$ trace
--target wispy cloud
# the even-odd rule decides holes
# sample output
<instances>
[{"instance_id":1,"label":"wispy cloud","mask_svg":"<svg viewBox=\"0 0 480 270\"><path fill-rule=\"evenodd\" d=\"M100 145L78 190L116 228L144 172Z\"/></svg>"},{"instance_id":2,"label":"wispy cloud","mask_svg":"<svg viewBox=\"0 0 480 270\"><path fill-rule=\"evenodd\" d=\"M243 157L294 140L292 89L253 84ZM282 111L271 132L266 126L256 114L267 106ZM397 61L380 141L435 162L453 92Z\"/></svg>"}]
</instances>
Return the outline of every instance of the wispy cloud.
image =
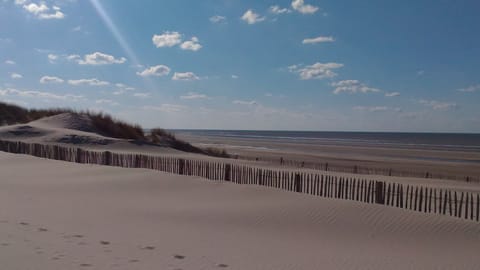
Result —
<instances>
[{"instance_id":1,"label":"wispy cloud","mask_svg":"<svg viewBox=\"0 0 480 270\"><path fill-rule=\"evenodd\" d=\"M241 100L235 100L231 103L239 105L248 105L250 106L259 104L256 102L258 101L253 100L249 101Z\"/></svg>"},{"instance_id":2,"label":"wispy cloud","mask_svg":"<svg viewBox=\"0 0 480 270\"><path fill-rule=\"evenodd\" d=\"M317 62L316 64L305 66L297 65L293 65L288 67L289 71L294 73L298 73L301 79L304 80L318 79L331 78L337 76L337 75L333 70L343 67L343 64L330 62L331 63L321 63Z\"/></svg>"},{"instance_id":3,"label":"wispy cloud","mask_svg":"<svg viewBox=\"0 0 480 270\"><path fill-rule=\"evenodd\" d=\"M172 80L189 81L195 80L199 80L200 78L192 72L175 72L172 78Z\"/></svg>"},{"instance_id":4,"label":"wispy cloud","mask_svg":"<svg viewBox=\"0 0 480 270\"><path fill-rule=\"evenodd\" d=\"M113 106L118 106L119 104L118 102L108 99L98 99L94 101L96 102L95 103L97 104Z\"/></svg>"},{"instance_id":5,"label":"wispy cloud","mask_svg":"<svg viewBox=\"0 0 480 270\"><path fill-rule=\"evenodd\" d=\"M433 100L426 100L422 99L422 100L417 101L421 104L431 108L435 110L446 110L455 109L459 106L455 103L449 102L445 102Z\"/></svg>"},{"instance_id":6,"label":"wispy cloud","mask_svg":"<svg viewBox=\"0 0 480 270\"><path fill-rule=\"evenodd\" d=\"M343 92L350 93L352 94L359 93L379 92L382 90L375 88L369 87L357 80L342 80L344 81L340 81L331 83L331 86L335 87L334 91L332 92L335 94L339 94Z\"/></svg>"},{"instance_id":7,"label":"wispy cloud","mask_svg":"<svg viewBox=\"0 0 480 270\"><path fill-rule=\"evenodd\" d=\"M329 36L318 36L320 37L310 38L305 39L301 42L304 44L313 44L320 43L333 42L336 40L333 37Z\"/></svg>"},{"instance_id":8,"label":"wispy cloud","mask_svg":"<svg viewBox=\"0 0 480 270\"><path fill-rule=\"evenodd\" d=\"M24 77L21 75L22 74L12 72L11 74L10 72L10 77L13 79L20 79Z\"/></svg>"},{"instance_id":9,"label":"wispy cloud","mask_svg":"<svg viewBox=\"0 0 480 270\"><path fill-rule=\"evenodd\" d=\"M15 61L11 60L7 60L3 63L10 65L14 65L17 63Z\"/></svg>"},{"instance_id":10,"label":"wispy cloud","mask_svg":"<svg viewBox=\"0 0 480 270\"><path fill-rule=\"evenodd\" d=\"M143 107L144 110L148 110L159 111L169 113L174 113L182 111L186 109L187 107L182 105L172 104L162 104L159 106L150 106L148 105Z\"/></svg>"},{"instance_id":11,"label":"wispy cloud","mask_svg":"<svg viewBox=\"0 0 480 270\"><path fill-rule=\"evenodd\" d=\"M264 21L266 18L256 13L251 9L249 9L242 15L241 19L249 24L256 24L256 23Z\"/></svg>"},{"instance_id":12,"label":"wispy cloud","mask_svg":"<svg viewBox=\"0 0 480 270\"><path fill-rule=\"evenodd\" d=\"M58 77L52 76L44 76L40 78L39 82L43 84L47 84L52 83L56 84L63 83L64 81L64 80Z\"/></svg>"},{"instance_id":13,"label":"wispy cloud","mask_svg":"<svg viewBox=\"0 0 480 270\"><path fill-rule=\"evenodd\" d=\"M182 35L178 32L174 31L166 31L162 34L160 35L156 35L158 34L153 35L152 40L153 44L158 48L167 47L172 47L181 43L182 39Z\"/></svg>"},{"instance_id":14,"label":"wispy cloud","mask_svg":"<svg viewBox=\"0 0 480 270\"><path fill-rule=\"evenodd\" d=\"M291 11L290 9L286 8L281 8L281 7L277 5L274 5L269 7L269 12L273 14L283 14L290 13Z\"/></svg>"},{"instance_id":15,"label":"wispy cloud","mask_svg":"<svg viewBox=\"0 0 480 270\"><path fill-rule=\"evenodd\" d=\"M10 88L6 89L0 89L0 96L7 96L12 95L21 97L49 99L60 100L77 101L83 99L84 99L84 97L80 95L67 94L63 95L56 94L48 92L29 90L21 90Z\"/></svg>"},{"instance_id":16,"label":"wispy cloud","mask_svg":"<svg viewBox=\"0 0 480 270\"><path fill-rule=\"evenodd\" d=\"M115 58L114 56L99 52L93 52L95 53L85 55L83 59L80 59L75 56L71 57L70 58L75 60L78 64L83 65L103 65L118 64L122 64L126 62L127 61L125 57Z\"/></svg>"},{"instance_id":17,"label":"wispy cloud","mask_svg":"<svg viewBox=\"0 0 480 270\"><path fill-rule=\"evenodd\" d=\"M389 110L389 108L385 106L356 106L352 108L355 110L358 111L377 112L380 112Z\"/></svg>"},{"instance_id":18,"label":"wispy cloud","mask_svg":"<svg viewBox=\"0 0 480 270\"><path fill-rule=\"evenodd\" d=\"M209 18L210 22L215 23L221 23L226 22L226 18L225 16L215 15Z\"/></svg>"},{"instance_id":19,"label":"wispy cloud","mask_svg":"<svg viewBox=\"0 0 480 270\"><path fill-rule=\"evenodd\" d=\"M137 98L147 98L151 96L150 93L134 93L133 96Z\"/></svg>"},{"instance_id":20,"label":"wispy cloud","mask_svg":"<svg viewBox=\"0 0 480 270\"><path fill-rule=\"evenodd\" d=\"M400 93L398 92L387 92L386 94L385 92L385 97L395 97L400 96Z\"/></svg>"},{"instance_id":21,"label":"wispy cloud","mask_svg":"<svg viewBox=\"0 0 480 270\"><path fill-rule=\"evenodd\" d=\"M320 9L317 7L309 4L305 4L304 1L305 0L293 0L291 4L292 8L297 11L303 14L312 14L318 11Z\"/></svg>"},{"instance_id":22,"label":"wispy cloud","mask_svg":"<svg viewBox=\"0 0 480 270\"><path fill-rule=\"evenodd\" d=\"M198 37L194 36L189 40L184 41L181 33L174 31L166 31L159 35L155 34L152 38L153 44L158 48L179 46L182 50L198 51L203 47L199 42Z\"/></svg>"},{"instance_id":23,"label":"wispy cloud","mask_svg":"<svg viewBox=\"0 0 480 270\"><path fill-rule=\"evenodd\" d=\"M102 81L95 78L91 78L93 79L84 79L72 80L68 80L68 84L76 86L86 85L95 86L105 86L110 84L110 83L106 81Z\"/></svg>"},{"instance_id":24,"label":"wispy cloud","mask_svg":"<svg viewBox=\"0 0 480 270\"><path fill-rule=\"evenodd\" d=\"M476 84L478 85L472 85L465 88L456 89L458 90L456 91L463 92L475 92L480 90L480 84Z\"/></svg>"},{"instance_id":25,"label":"wispy cloud","mask_svg":"<svg viewBox=\"0 0 480 270\"><path fill-rule=\"evenodd\" d=\"M208 99L209 97L207 95L194 92L190 92L185 95L180 96L180 99Z\"/></svg>"},{"instance_id":26,"label":"wispy cloud","mask_svg":"<svg viewBox=\"0 0 480 270\"><path fill-rule=\"evenodd\" d=\"M149 67L144 70L141 72L137 72L136 74L143 77L154 76L160 77L161 76L165 76L169 74L170 73L170 69L168 66L162 65L158 65L150 67Z\"/></svg>"},{"instance_id":27,"label":"wispy cloud","mask_svg":"<svg viewBox=\"0 0 480 270\"><path fill-rule=\"evenodd\" d=\"M183 42L180 46L181 49L186 50L197 51L201 49L203 45L199 44L199 39L196 37L192 37L191 40Z\"/></svg>"},{"instance_id":28,"label":"wispy cloud","mask_svg":"<svg viewBox=\"0 0 480 270\"><path fill-rule=\"evenodd\" d=\"M52 8L49 7L44 3L43 2L39 4L35 3L31 2L33 3L26 4L27 1L19 1L15 0L15 4L18 5L23 5L23 9L35 16L36 18L41 19L61 19L65 18L65 14L61 11L61 8L57 6L53 6Z\"/></svg>"}]
</instances>

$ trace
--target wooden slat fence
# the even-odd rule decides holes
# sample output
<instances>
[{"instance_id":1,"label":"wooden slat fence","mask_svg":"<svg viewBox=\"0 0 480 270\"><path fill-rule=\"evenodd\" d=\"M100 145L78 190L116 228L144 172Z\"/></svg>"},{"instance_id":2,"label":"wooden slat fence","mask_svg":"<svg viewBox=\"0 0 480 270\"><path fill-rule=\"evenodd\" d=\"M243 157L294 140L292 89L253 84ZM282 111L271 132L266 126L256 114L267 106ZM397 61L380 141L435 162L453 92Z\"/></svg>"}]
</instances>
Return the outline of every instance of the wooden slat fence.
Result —
<instances>
[{"instance_id":1,"label":"wooden slat fence","mask_svg":"<svg viewBox=\"0 0 480 270\"><path fill-rule=\"evenodd\" d=\"M107 151L102 152L77 148L0 140L0 151L19 154L25 154L50 159L89 164L95 164L131 168L143 168L184 175L197 176L216 181L226 181L238 184L260 185L295 192L308 194L323 197L357 201L367 203L378 204L426 213L432 213L466 219L479 222L480 218L480 194L472 192L462 192L446 189L404 184L350 177L345 177L296 171L274 170L238 164L221 163L202 160L192 160L173 157L156 156L128 153L115 153Z\"/></svg>"}]
</instances>

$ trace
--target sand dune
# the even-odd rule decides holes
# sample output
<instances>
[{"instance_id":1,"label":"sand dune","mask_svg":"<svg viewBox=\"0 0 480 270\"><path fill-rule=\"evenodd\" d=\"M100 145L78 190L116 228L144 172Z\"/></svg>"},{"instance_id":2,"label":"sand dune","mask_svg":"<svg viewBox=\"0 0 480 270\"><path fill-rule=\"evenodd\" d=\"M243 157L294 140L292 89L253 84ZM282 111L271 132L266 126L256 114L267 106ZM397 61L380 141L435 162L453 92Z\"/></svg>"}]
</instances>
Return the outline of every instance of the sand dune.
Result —
<instances>
[{"instance_id":1,"label":"sand dune","mask_svg":"<svg viewBox=\"0 0 480 270\"><path fill-rule=\"evenodd\" d=\"M255 269L479 269L480 227L477 223L441 216L429 215L398 209L291 193L255 186L242 186L140 169L128 169L67 163L24 156L0 153L0 260L5 269Z\"/></svg>"}]
</instances>

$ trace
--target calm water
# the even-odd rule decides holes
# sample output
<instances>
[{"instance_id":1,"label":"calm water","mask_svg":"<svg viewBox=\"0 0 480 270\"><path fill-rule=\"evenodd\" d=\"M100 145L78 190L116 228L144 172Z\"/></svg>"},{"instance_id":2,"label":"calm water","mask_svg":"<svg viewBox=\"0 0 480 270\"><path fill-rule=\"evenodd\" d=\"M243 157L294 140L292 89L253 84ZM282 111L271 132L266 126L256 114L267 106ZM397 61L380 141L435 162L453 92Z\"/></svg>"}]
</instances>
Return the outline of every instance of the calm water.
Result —
<instances>
[{"instance_id":1,"label":"calm water","mask_svg":"<svg viewBox=\"0 0 480 270\"><path fill-rule=\"evenodd\" d=\"M305 131L258 131L220 130L171 130L175 133L181 135L214 137L230 139L238 139L261 140L310 143L315 144L361 144L368 145L416 148L429 148L451 150L480 151L480 134L464 134L442 133L399 133L377 132L327 132Z\"/></svg>"}]
</instances>

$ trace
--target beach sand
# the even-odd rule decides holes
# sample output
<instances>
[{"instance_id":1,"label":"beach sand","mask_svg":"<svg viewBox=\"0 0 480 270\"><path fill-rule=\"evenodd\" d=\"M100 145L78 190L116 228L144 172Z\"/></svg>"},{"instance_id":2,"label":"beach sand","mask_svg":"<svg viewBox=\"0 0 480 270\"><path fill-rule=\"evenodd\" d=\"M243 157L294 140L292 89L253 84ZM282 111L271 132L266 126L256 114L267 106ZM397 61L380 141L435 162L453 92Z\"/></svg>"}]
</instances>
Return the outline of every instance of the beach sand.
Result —
<instances>
[{"instance_id":1,"label":"beach sand","mask_svg":"<svg viewBox=\"0 0 480 270\"><path fill-rule=\"evenodd\" d=\"M465 181L467 176L477 182L480 182L480 152L446 148L435 148L423 146L368 145L360 142L319 141L313 142L302 140L288 140L265 138L226 137L202 135L181 131L176 132L178 137L201 147L214 147L223 148L233 155L238 155L242 158L253 160L257 158L261 161L266 161L278 165L282 156L285 160L296 161L299 165L303 162L321 164L329 163L330 167L340 167L340 170L352 172L354 166L383 170L387 173L389 169L399 172L403 172L407 176L423 177L428 172L432 178L441 178Z\"/></svg>"},{"instance_id":2,"label":"beach sand","mask_svg":"<svg viewBox=\"0 0 480 270\"><path fill-rule=\"evenodd\" d=\"M0 152L0 261L4 269L263 269L479 269L480 227L477 223L444 216L431 215L394 208L310 196L255 186L244 186L141 169L130 169L68 163Z\"/></svg>"}]
</instances>

